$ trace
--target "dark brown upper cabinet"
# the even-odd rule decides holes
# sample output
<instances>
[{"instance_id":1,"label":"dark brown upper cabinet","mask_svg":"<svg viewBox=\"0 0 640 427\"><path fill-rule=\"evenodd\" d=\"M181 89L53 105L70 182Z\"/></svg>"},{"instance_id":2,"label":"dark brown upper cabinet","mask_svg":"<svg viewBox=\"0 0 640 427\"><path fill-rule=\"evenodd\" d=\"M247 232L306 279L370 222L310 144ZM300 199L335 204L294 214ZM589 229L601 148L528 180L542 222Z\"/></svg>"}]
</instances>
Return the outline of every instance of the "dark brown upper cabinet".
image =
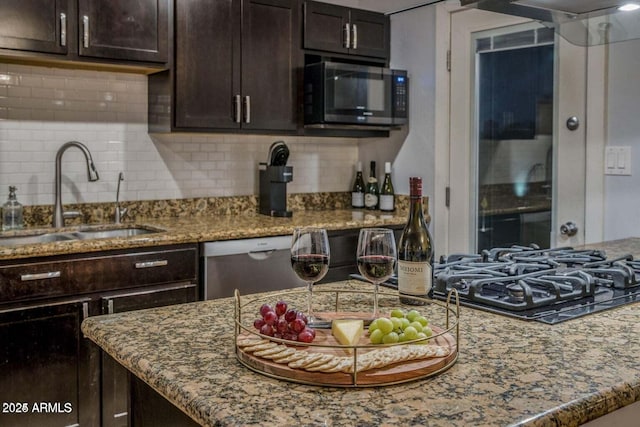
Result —
<instances>
[{"instance_id":1,"label":"dark brown upper cabinet","mask_svg":"<svg viewBox=\"0 0 640 427\"><path fill-rule=\"evenodd\" d=\"M78 0L78 26L80 30L79 45L79 55L85 56L123 60L158 62L167 62L168 55L169 0L147 0L125 1L101 0Z\"/></svg>"},{"instance_id":2,"label":"dark brown upper cabinet","mask_svg":"<svg viewBox=\"0 0 640 427\"><path fill-rule=\"evenodd\" d=\"M69 14L72 10L71 0L1 0L0 5L0 48L59 54L64 54L68 52L69 35L68 30Z\"/></svg>"},{"instance_id":3,"label":"dark brown upper cabinet","mask_svg":"<svg viewBox=\"0 0 640 427\"><path fill-rule=\"evenodd\" d=\"M193 0L188 2L176 1L175 42L175 62L171 73L162 73L150 76L149 92L150 100L150 131L167 131L167 126L156 126L164 110L167 121L173 120L172 130L215 131L239 130L277 132L288 132L297 130L297 73L301 59L300 40L300 8L297 0Z\"/></svg>"},{"instance_id":4,"label":"dark brown upper cabinet","mask_svg":"<svg viewBox=\"0 0 640 427\"><path fill-rule=\"evenodd\" d=\"M0 55L44 62L51 61L82 61L115 65L126 65L166 63L169 55L170 14L171 0L148 0L126 1L100 0L1 0L0 5Z\"/></svg>"},{"instance_id":5,"label":"dark brown upper cabinet","mask_svg":"<svg viewBox=\"0 0 640 427\"><path fill-rule=\"evenodd\" d=\"M312 1L306 1L304 9L304 48L308 50L331 52L340 54L389 59L390 45L390 21L388 17L379 13Z\"/></svg>"}]
</instances>

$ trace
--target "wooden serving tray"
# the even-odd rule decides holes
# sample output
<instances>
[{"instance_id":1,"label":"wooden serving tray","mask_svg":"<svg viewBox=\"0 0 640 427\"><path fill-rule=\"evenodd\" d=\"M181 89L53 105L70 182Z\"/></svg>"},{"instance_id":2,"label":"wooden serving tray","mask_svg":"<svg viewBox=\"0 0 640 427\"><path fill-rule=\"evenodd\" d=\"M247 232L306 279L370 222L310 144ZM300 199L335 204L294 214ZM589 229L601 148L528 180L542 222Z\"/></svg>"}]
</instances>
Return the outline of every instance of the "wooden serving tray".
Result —
<instances>
[{"instance_id":1,"label":"wooden serving tray","mask_svg":"<svg viewBox=\"0 0 640 427\"><path fill-rule=\"evenodd\" d=\"M303 369L292 369L286 364L281 364L259 357L247 352L236 346L236 353L240 362L251 369L272 377L307 384L346 387L373 386L396 384L435 375L453 365L458 355L456 338L451 333L445 333L430 340L428 345L435 345L447 347L451 350L447 356L401 362L376 369L367 370L355 373L346 373L342 372L332 373L310 372ZM293 348L302 351L315 352L354 357L346 348L334 347L340 345L332 335L330 329L317 329L314 344L319 344L323 347L311 346L307 347L301 346ZM368 335L365 331L358 345L370 345ZM444 329L430 325L434 335L442 333ZM359 355L376 349L375 348L362 348L357 350ZM244 333L238 336L238 340L250 337L250 333Z\"/></svg>"}]
</instances>

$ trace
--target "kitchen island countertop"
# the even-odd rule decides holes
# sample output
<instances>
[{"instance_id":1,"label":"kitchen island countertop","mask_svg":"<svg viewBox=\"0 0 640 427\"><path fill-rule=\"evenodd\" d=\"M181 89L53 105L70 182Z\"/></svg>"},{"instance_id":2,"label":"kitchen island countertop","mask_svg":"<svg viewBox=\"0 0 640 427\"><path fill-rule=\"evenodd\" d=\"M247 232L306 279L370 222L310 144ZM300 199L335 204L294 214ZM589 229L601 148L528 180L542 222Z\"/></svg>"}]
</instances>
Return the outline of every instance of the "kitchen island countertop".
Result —
<instances>
[{"instance_id":1,"label":"kitchen island countertop","mask_svg":"<svg viewBox=\"0 0 640 427\"><path fill-rule=\"evenodd\" d=\"M578 425L640 400L639 340L640 304L636 303L554 325L518 320L468 308L461 308L459 359L453 367L436 377L393 386L351 389L310 386L275 380L248 370L235 359L232 328L233 306L229 298L90 318L81 325L84 333L134 374L202 425L408 425L461 426L478 425L567 426ZM610 254L640 249L640 239L635 238L599 246L610 250ZM343 286L366 286L359 282L337 283Z\"/></svg>"}]
</instances>

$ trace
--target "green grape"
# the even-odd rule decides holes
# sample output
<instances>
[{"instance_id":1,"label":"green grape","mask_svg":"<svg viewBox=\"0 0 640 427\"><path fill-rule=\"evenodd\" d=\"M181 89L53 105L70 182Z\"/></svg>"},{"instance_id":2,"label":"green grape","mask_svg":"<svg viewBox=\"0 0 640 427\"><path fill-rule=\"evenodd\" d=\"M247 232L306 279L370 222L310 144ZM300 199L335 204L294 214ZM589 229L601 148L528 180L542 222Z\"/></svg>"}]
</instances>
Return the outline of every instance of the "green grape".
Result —
<instances>
[{"instance_id":1,"label":"green grape","mask_svg":"<svg viewBox=\"0 0 640 427\"><path fill-rule=\"evenodd\" d=\"M382 338L382 342L385 344L389 344L396 343L399 341L399 335L395 332L391 332L387 334Z\"/></svg>"},{"instance_id":2,"label":"green grape","mask_svg":"<svg viewBox=\"0 0 640 427\"><path fill-rule=\"evenodd\" d=\"M422 332L423 328L423 326L420 322L416 321L414 321L410 323L410 326L416 329L417 332Z\"/></svg>"},{"instance_id":3,"label":"green grape","mask_svg":"<svg viewBox=\"0 0 640 427\"><path fill-rule=\"evenodd\" d=\"M416 319L417 321L421 323L423 327L428 325L429 322L428 321L424 316L418 316Z\"/></svg>"},{"instance_id":4,"label":"green grape","mask_svg":"<svg viewBox=\"0 0 640 427\"><path fill-rule=\"evenodd\" d=\"M402 328L402 323L400 319L396 317L391 317L390 319L393 324L393 330L397 332L400 332Z\"/></svg>"},{"instance_id":5,"label":"green grape","mask_svg":"<svg viewBox=\"0 0 640 427\"><path fill-rule=\"evenodd\" d=\"M408 340L413 340L417 338L418 336L418 332L414 327L410 326L409 326L404 330L404 334L403 334L407 339Z\"/></svg>"},{"instance_id":6,"label":"green grape","mask_svg":"<svg viewBox=\"0 0 640 427\"><path fill-rule=\"evenodd\" d=\"M420 316L420 314L417 310L413 309L407 313L406 318L411 322L412 322L417 319L416 318Z\"/></svg>"},{"instance_id":7,"label":"green grape","mask_svg":"<svg viewBox=\"0 0 640 427\"><path fill-rule=\"evenodd\" d=\"M424 340L422 341L417 342L417 344L428 344L428 341L425 339L428 338L424 332L418 332L417 337L419 339Z\"/></svg>"},{"instance_id":8,"label":"green grape","mask_svg":"<svg viewBox=\"0 0 640 427\"><path fill-rule=\"evenodd\" d=\"M410 321L406 318L401 318L400 320L402 324L401 327L402 331L403 330L410 325Z\"/></svg>"},{"instance_id":9,"label":"green grape","mask_svg":"<svg viewBox=\"0 0 640 427\"><path fill-rule=\"evenodd\" d=\"M427 327L424 327L422 331L427 337L431 337L433 334L432 329L430 327L426 326Z\"/></svg>"},{"instance_id":10,"label":"green grape","mask_svg":"<svg viewBox=\"0 0 640 427\"><path fill-rule=\"evenodd\" d=\"M370 324L368 328L369 332L370 333L377 329L378 329L378 319L374 319Z\"/></svg>"},{"instance_id":11,"label":"green grape","mask_svg":"<svg viewBox=\"0 0 640 427\"><path fill-rule=\"evenodd\" d=\"M394 330L394 325L390 319L386 318L378 318L377 321L378 330L381 330L384 335L388 334Z\"/></svg>"},{"instance_id":12,"label":"green grape","mask_svg":"<svg viewBox=\"0 0 640 427\"><path fill-rule=\"evenodd\" d=\"M384 336L385 334L379 329L375 329L374 331L370 333L370 340L372 344L381 344Z\"/></svg>"},{"instance_id":13,"label":"green grape","mask_svg":"<svg viewBox=\"0 0 640 427\"><path fill-rule=\"evenodd\" d=\"M392 316L390 317L400 318L404 318L405 316L405 314L403 310L399 309L393 309L390 314Z\"/></svg>"},{"instance_id":14,"label":"green grape","mask_svg":"<svg viewBox=\"0 0 640 427\"><path fill-rule=\"evenodd\" d=\"M405 335L407 334L404 333L399 333L398 335L399 337L398 342L403 342L411 340Z\"/></svg>"}]
</instances>

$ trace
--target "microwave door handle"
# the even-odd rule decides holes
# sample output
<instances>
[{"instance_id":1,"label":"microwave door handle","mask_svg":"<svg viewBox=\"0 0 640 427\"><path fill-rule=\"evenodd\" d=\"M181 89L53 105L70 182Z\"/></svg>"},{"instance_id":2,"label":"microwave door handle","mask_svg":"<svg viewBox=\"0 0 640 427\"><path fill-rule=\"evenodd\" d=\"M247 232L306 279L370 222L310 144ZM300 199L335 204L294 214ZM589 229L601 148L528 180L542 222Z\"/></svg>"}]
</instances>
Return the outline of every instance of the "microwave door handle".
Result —
<instances>
[{"instance_id":1,"label":"microwave door handle","mask_svg":"<svg viewBox=\"0 0 640 427\"><path fill-rule=\"evenodd\" d=\"M344 47L348 49L350 48L351 42L351 37L350 24L346 23L344 27L343 34Z\"/></svg>"},{"instance_id":2,"label":"microwave door handle","mask_svg":"<svg viewBox=\"0 0 640 427\"><path fill-rule=\"evenodd\" d=\"M356 24L352 24L352 47L353 49L357 49L358 39L357 26Z\"/></svg>"}]
</instances>

